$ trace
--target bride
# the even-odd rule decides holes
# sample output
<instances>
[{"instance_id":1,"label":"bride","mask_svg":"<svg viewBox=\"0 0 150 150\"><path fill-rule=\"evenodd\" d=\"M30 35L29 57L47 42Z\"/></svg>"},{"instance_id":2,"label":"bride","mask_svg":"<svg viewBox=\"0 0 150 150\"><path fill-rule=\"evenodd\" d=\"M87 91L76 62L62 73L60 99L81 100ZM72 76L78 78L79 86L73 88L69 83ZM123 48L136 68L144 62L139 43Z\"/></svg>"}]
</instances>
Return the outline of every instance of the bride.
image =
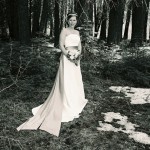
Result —
<instances>
[{"instance_id":1,"label":"bride","mask_svg":"<svg viewBox=\"0 0 150 150\"><path fill-rule=\"evenodd\" d=\"M67 28L63 28L60 34L60 38L59 42L60 48L62 52L60 59L60 63L58 71L55 80L54 84L50 93L48 97L45 102L41 105L37 107L32 109L32 112L34 116L29 119L18 127L17 130L35 130L39 128L40 129L49 132L49 133L54 135L59 136L60 129L61 125L61 122L67 122L71 121L75 118L78 118L83 109L87 102L87 98L86 100L85 97L83 85L81 72L80 65L81 43L79 32L75 29L75 27L77 23L77 14L75 13L69 13L67 16L67 22L68 26Z\"/></svg>"}]
</instances>

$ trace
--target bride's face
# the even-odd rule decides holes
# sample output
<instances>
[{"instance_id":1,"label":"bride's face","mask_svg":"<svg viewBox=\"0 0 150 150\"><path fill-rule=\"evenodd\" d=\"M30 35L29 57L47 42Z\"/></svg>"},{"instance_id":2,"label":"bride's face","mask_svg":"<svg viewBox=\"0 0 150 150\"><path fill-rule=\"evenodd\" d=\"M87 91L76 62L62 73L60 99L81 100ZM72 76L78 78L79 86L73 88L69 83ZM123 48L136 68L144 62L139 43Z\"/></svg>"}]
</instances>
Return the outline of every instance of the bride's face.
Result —
<instances>
[{"instance_id":1,"label":"bride's face","mask_svg":"<svg viewBox=\"0 0 150 150\"><path fill-rule=\"evenodd\" d=\"M69 27L73 27L74 28L77 23L77 19L76 16L72 16L68 21L68 23Z\"/></svg>"}]
</instances>

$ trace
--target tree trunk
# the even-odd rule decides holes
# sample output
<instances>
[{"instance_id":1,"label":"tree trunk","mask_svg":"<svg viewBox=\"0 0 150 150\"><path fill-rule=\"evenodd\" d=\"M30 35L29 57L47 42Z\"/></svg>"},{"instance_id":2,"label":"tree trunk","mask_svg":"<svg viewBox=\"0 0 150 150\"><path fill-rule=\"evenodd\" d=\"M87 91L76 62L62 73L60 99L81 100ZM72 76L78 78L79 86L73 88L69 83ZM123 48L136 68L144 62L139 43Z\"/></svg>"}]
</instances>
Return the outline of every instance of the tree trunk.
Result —
<instances>
[{"instance_id":1,"label":"tree trunk","mask_svg":"<svg viewBox=\"0 0 150 150\"><path fill-rule=\"evenodd\" d=\"M73 11L74 13L74 1L76 0L71 0L71 4L70 5L72 13Z\"/></svg>"},{"instance_id":2,"label":"tree trunk","mask_svg":"<svg viewBox=\"0 0 150 150\"><path fill-rule=\"evenodd\" d=\"M113 0L110 2L110 6L109 21L108 36L108 44L114 43L117 44L121 41L122 37L122 31L123 17L124 13L125 1L123 0Z\"/></svg>"},{"instance_id":3,"label":"tree trunk","mask_svg":"<svg viewBox=\"0 0 150 150\"><path fill-rule=\"evenodd\" d=\"M144 28L143 36L143 40L146 41L147 39L147 26L148 18L149 4L149 0L144 1L146 2L146 7L145 12L146 10L145 15Z\"/></svg>"},{"instance_id":4,"label":"tree trunk","mask_svg":"<svg viewBox=\"0 0 150 150\"><path fill-rule=\"evenodd\" d=\"M54 22L53 24L54 20L53 14L51 14L50 25L50 37L53 37L54 35L54 28L53 30L54 26Z\"/></svg>"},{"instance_id":5,"label":"tree trunk","mask_svg":"<svg viewBox=\"0 0 150 150\"><path fill-rule=\"evenodd\" d=\"M30 33L30 38L31 36L31 30L32 26L31 22L32 18L32 0L29 0L29 21Z\"/></svg>"},{"instance_id":6,"label":"tree trunk","mask_svg":"<svg viewBox=\"0 0 150 150\"><path fill-rule=\"evenodd\" d=\"M7 15L7 19L9 30L9 34L11 38L11 39L15 40L19 40L19 31L18 16L18 0L6 0L6 8L7 12L6 10Z\"/></svg>"},{"instance_id":7,"label":"tree trunk","mask_svg":"<svg viewBox=\"0 0 150 150\"><path fill-rule=\"evenodd\" d=\"M68 5L66 1L61 1L59 4L59 5L61 8L59 12L60 14L60 22L59 29L61 30L65 25L66 19L65 21L66 17L66 12L65 14L64 10L69 8L66 7L70 5L70 2ZM70 12L70 11L69 10L69 12Z\"/></svg>"},{"instance_id":8,"label":"tree trunk","mask_svg":"<svg viewBox=\"0 0 150 150\"><path fill-rule=\"evenodd\" d=\"M44 33L45 31L45 29L47 25L47 22L48 18L47 20L48 16L49 2L49 0L44 0L43 2L43 6L41 19L40 24L40 32Z\"/></svg>"},{"instance_id":9,"label":"tree trunk","mask_svg":"<svg viewBox=\"0 0 150 150\"><path fill-rule=\"evenodd\" d=\"M32 32L32 36L36 36L36 35L39 31L40 27L39 22L40 24L40 20L41 8L41 1L43 0L34 0L33 11L33 19Z\"/></svg>"},{"instance_id":10,"label":"tree trunk","mask_svg":"<svg viewBox=\"0 0 150 150\"><path fill-rule=\"evenodd\" d=\"M124 39L128 39L128 33L130 20L131 14L131 5L132 7L131 2L128 7L127 14L126 22L125 27L124 35Z\"/></svg>"},{"instance_id":11,"label":"tree trunk","mask_svg":"<svg viewBox=\"0 0 150 150\"><path fill-rule=\"evenodd\" d=\"M6 39L7 38L7 34L6 27L7 29L6 20L6 14L5 16L6 12L5 5L5 1L1 1L0 4L0 15L1 13L0 18L0 36L2 39Z\"/></svg>"},{"instance_id":12,"label":"tree trunk","mask_svg":"<svg viewBox=\"0 0 150 150\"><path fill-rule=\"evenodd\" d=\"M58 47L59 43L59 38L60 30L59 26L60 27L59 11L59 2L56 0L55 0L55 4L54 15L54 38L55 36L54 45L56 47Z\"/></svg>"},{"instance_id":13,"label":"tree trunk","mask_svg":"<svg viewBox=\"0 0 150 150\"><path fill-rule=\"evenodd\" d=\"M98 19L99 17L97 12L96 1L94 0L94 5L93 3L94 7L94 13L93 11L94 15L94 31L96 34L94 33L94 36L96 36L97 36L98 28Z\"/></svg>"},{"instance_id":14,"label":"tree trunk","mask_svg":"<svg viewBox=\"0 0 150 150\"><path fill-rule=\"evenodd\" d=\"M143 33L144 29L145 13L145 0L136 0L136 2L133 2L132 17L132 32L130 46L141 46L143 41Z\"/></svg>"},{"instance_id":15,"label":"tree trunk","mask_svg":"<svg viewBox=\"0 0 150 150\"><path fill-rule=\"evenodd\" d=\"M49 11L49 15L50 27L50 37L54 37L54 17L55 7L50 7ZM55 6L55 1L54 0L50 0L50 6Z\"/></svg>"},{"instance_id":16,"label":"tree trunk","mask_svg":"<svg viewBox=\"0 0 150 150\"><path fill-rule=\"evenodd\" d=\"M19 15L18 13L19 19L19 41L23 44L29 44L30 42L30 30L29 17L28 2L28 0L19 0L18 5Z\"/></svg>"},{"instance_id":17,"label":"tree trunk","mask_svg":"<svg viewBox=\"0 0 150 150\"><path fill-rule=\"evenodd\" d=\"M105 42L106 38L106 28L107 14L107 5L105 1L103 5L103 10L101 20L101 29L100 36L100 40L104 40Z\"/></svg>"}]
</instances>

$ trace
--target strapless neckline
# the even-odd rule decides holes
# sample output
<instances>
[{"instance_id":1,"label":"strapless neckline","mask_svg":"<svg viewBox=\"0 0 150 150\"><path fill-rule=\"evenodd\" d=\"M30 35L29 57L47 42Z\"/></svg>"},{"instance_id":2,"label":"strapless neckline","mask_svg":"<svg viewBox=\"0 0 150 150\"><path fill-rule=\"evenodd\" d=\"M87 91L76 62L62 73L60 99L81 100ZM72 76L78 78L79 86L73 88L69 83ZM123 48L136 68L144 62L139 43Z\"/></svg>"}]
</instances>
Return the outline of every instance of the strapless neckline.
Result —
<instances>
[{"instance_id":1,"label":"strapless neckline","mask_svg":"<svg viewBox=\"0 0 150 150\"><path fill-rule=\"evenodd\" d=\"M65 39L65 47L74 46L78 46L80 41L80 36L78 34L70 33L72 34L68 34Z\"/></svg>"},{"instance_id":2,"label":"strapless neckline","mask_svg":"<svg viewBox=\"0 0 150 150\"><path fill-rule=\"evenodd\" d=\"M78 36L80 35L72 33L65 36L67 37L73 35L80 37Z\"/></svg>"}]
</instances>

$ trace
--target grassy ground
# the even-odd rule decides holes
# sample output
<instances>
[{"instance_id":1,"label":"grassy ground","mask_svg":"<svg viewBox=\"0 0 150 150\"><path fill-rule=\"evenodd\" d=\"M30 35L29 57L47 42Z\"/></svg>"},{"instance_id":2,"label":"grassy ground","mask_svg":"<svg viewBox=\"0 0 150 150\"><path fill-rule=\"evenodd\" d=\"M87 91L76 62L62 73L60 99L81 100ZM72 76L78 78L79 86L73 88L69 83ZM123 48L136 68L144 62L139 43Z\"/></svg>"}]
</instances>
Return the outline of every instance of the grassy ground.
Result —
<instances>
[{"instance_id":1,"label":"grassy ground","mask_svg":"<svg viewBox=\"0 0 150 150\"><path fill-rule=\"evenodd\" d=\"M129 99L124 98L123 94L110 91L109 88L112 85L120 85L117 81L106 80L102 79L98 73L96 73L92 66L92 63L84 59L81 64L83 79L85 90L86 98L89 100L80 117L68 123L62 123L62 125L59 138L40 130L34 131L23 131L17 132L16 128L27 119L31 116L31 109L36 106L42 103L47 97L53 84L58 66L59 59L57 53L51 51L50 54L46 53L41 54L37 64L38 68L33 68L32 63L29 65L27 70L24 75L20 76L17 81L17 83L10 87L0 93L0 103L1 101L0 110L0 149L5 150L145 150L150 149L150 146L135 142L134 140L128 138L127 134L122 133L106 132L97 130L98 125L98 121L104 121L104 116L100 113L105 112L119 112L123 115L126 115L132 123L137 123L140 127L136 130L144 132L150 135L149 120L150 122L150 105L147 104L143 105L132 105L129 103ZM10 73L6 76L2 76L1 81L1 90L11 84ZM32 69L39 70L36 74L31 73ZM10 53L6 53L6 57L9 60ZM15 80L16 75L12 75ZM136 113L140 113L141 115L136 115ZM10 67L6 65L6 69ZM46 51L48 49L42 48ZM30 65L32 66L30 69Z\"/></svg>"}]
</instances>

